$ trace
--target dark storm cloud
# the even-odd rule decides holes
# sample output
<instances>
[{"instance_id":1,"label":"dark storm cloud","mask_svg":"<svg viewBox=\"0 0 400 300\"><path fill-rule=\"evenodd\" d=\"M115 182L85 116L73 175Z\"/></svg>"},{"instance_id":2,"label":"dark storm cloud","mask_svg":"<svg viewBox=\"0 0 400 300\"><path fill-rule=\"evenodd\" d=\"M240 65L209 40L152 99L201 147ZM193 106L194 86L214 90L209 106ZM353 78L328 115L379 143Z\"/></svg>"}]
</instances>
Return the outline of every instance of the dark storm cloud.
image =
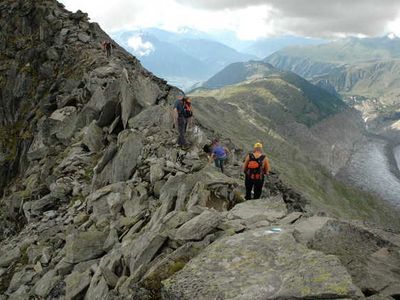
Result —
<instances>
[{"instance_id":1,"label":"dark storm cloud","mask_svg":"<svg viewBox=\"0 0 400 300\"><path fill-rule=\"evenodd\" d=\"M327 0L229 0L177 0L182 4L212 10L243 8L248 6L261 5L265 4L271 7L273 13L268 17L273 19L280 31L289 31L294 33L312 36L327 36L340 33L372 35L379 35L383 33L388 22L392 21L398 17L400 12L400 0L392 0Z\"/></svg>"}]
</instances>

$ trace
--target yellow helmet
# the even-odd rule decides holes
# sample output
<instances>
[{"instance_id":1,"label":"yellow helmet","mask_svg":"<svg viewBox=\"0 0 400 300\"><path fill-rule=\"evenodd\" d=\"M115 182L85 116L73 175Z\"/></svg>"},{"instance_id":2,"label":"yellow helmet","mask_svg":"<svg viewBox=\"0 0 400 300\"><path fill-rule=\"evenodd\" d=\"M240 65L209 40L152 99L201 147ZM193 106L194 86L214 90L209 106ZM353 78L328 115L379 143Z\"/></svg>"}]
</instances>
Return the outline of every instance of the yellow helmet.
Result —
<instances>
[{"instance_id":1,"label":"yellow helmet","mask_svg":"<svg viewBox=\"0 0 400 300\"><path fill-rule=\"evenodd\" d=\"M254 148L263 148L263 145L260 143L255 143L254 146Z\"/></svg>"}]
</instances>

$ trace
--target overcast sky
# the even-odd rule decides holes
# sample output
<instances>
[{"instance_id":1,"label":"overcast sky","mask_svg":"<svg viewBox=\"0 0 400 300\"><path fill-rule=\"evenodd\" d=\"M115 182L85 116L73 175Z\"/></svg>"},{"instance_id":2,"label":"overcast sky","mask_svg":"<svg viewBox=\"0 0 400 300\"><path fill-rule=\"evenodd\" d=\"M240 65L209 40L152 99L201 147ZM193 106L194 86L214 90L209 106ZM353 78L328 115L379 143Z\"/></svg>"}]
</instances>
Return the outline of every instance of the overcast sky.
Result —
<instances>
[{"instance_id":1,"label":"overcast sky","mask_svg":"<svg viewBox=\"0 0 400 300\"><path fill-rule=\"evenodd\" d=\"M88 13L92 20L98 22L106 31L110 32L122 29L128 29L148 27L156 27L168 30L177 31L184 27L189 27L203 31L224 30L230 30L235 32L239 38L249 40L267 36L291 34L312 37L332 38L350 35L365 36L379 36L391 32L400 36L400 0L83 0L60 0L72 11L79 9Z\"/></svg>"}]
</instances>

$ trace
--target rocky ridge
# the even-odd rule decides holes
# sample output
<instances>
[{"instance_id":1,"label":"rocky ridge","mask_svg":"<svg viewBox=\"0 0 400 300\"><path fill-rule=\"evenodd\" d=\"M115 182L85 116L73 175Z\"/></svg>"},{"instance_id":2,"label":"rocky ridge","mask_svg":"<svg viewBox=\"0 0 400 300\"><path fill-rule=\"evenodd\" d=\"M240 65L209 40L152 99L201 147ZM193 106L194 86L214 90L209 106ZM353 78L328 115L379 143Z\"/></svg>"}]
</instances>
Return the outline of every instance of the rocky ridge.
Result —
<instances>
[{"instance_id":1,"label":"rocky ridge","mask_svg":"<svg viewBox=\"0 0 400 300\"><path fill-rule=\"evenodd\" d=\"M107 60L99 45L106 36L96 24L87 22L87 16L81 12L69 13L55 1L3 1L0 6L3 38L8 52L3 59L1 105L3 130L21 124L12 141L3 138L2 151L8 151L10 143L14 143L17 151L8 153L2 162L9 175L4 183L2 238L0 245L0 299L294 299L378 299L396 299L399 293L399 235L354 222L314 215L309 212L304 198L284 185L276 175L270 177L264 200L242 202L242 181L235 175L240 157L233 158L225 175L207 163L201 148L214 134L200 122L191 137L192 149L184 152L175 146L176 133L171 127L170 105L179 91L144 70L136 60L117 47L111 60ZM22 38L14 40L3 32L13 33ZM32 48L34 55L29 59L25 56Z\"/></svg>"}]
</instances>

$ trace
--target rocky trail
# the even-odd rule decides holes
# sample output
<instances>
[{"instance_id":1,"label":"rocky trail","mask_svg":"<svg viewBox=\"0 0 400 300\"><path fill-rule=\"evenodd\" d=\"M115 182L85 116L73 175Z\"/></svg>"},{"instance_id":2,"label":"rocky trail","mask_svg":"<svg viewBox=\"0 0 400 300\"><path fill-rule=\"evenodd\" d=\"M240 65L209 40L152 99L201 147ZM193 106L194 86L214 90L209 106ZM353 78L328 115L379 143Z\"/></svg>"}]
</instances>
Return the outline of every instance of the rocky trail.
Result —
<instances>
[{"instance_id":1,"label":"rocky trail","mask_svg":"<svg viewBox=\"0 0 400 300\"><path fill-rule=\"evenodd\" d=\"M194 146L187 152L178 149L175 145L176 134L169 127L169 106L156 105L143 111L129 120L129 128L120 132L115 146L110 144L94 168L93 178L82 179L82 171L90 165L90 158L97 155L90 149L95 146L85 134L69 148L62 161L55 168L58 172L49 194L40 199L26 202L22 207L28 222L21 232L2 241L0 253L1 281L4 299L27 299L31 296L46 299L357 299L367 295L379 294L378 299L397 299L388 297L398 293L400 250L400 237L359 224L342 221L323 216L311 216L302 205L294 207L277 182L269 185L270 198L242 202L241 181L225 175L206 163L199 146L208 139L202 129L192 140ZM115 179L112 184L103 184L106 176L123 176L134 162L133 176ZM104 162L110 155L110 147L117 147L109 165ZM232 162L227 173L235 174L236 167ZM104 168L111 170L103 173Z\"/></svg>"},{"instance_id":2,"label":"rocky trail","mask_svg":"<svg viewBox=\"0 0 400 300\"><path fill-rule=\"evenodd\" d=\"M85 13L69 13L55 1L3 1L0 5L2 32L1 37L9 52L4 55L2 68L1 119L3 126L17 126L15 153L8 153L9 159L2 158L2 170L13 170L3 179L4 195L1 201L0 282L0 299L364 299L400 299L400 235L363 224L311 213L304 198L282 182L276 174L269 178L263 199L243 202L243 183L238 174L241 156L232 158L224 175L208 163L201 146L219 133L198 123L198 131L190 136L192 147L187 152L176 147L176 133L171 127L171 106L179 91L142 68L138 61L117 46L112 59L107 60L99 45L106 36L96 24L88 22ZM10 141L1 137L2 152Z\"/></svg>"}]
</instances>

